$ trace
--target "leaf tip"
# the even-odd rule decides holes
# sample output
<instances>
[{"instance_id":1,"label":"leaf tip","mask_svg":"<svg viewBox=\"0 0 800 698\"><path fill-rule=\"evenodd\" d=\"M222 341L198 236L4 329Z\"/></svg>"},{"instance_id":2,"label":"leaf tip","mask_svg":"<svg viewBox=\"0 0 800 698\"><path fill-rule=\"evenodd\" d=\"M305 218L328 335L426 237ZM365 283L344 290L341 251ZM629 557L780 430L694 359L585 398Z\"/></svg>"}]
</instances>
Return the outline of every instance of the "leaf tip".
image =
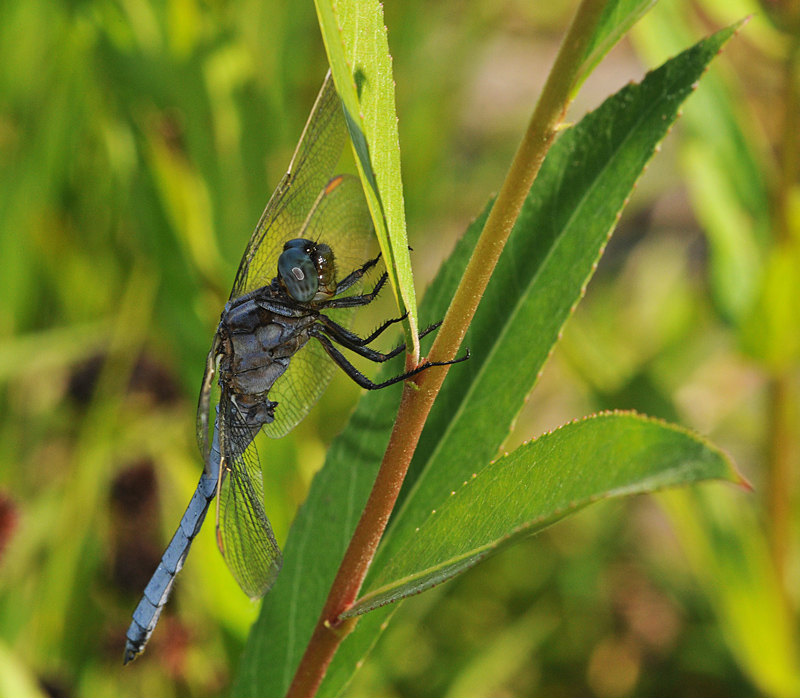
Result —
<instances>
[{"instance_id":1,"label":"leaf tip","mask_svg":"<svg viewBox=\"0 0 800 698\"><path fill-rule=\"evenodd\" d=\"M752 484L738 469L731 461L732 476L733 474L732 483L746 492L751 493L755 491L755 489Z\"/></svg>"}]
</instances>

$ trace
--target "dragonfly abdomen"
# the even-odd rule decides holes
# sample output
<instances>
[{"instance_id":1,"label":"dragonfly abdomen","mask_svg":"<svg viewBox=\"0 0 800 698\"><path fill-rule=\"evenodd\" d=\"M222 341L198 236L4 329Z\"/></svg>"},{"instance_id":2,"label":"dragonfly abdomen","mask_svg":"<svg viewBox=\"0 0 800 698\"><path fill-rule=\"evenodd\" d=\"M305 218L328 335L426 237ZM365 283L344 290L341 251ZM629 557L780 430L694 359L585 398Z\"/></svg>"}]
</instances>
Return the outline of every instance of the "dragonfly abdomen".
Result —
<instances>
[{"instance_id":1,"label":"dragonfly abdomen","mask_svg":"<svg viewBox=\"0 0 800 698\"><path fill-rule=\"evenodd\" d=\"M155 627L172 589L177 573L181 570L192 543L199 531L207 513L211 502L216 495L219 476L219 450L216 427L209 462L209 473L204 472L177 529L144 593L133 615L133 619L127 633L127 639L124 657L125 664L132 660L142 651Z\"/></svg>"}]
</instances>

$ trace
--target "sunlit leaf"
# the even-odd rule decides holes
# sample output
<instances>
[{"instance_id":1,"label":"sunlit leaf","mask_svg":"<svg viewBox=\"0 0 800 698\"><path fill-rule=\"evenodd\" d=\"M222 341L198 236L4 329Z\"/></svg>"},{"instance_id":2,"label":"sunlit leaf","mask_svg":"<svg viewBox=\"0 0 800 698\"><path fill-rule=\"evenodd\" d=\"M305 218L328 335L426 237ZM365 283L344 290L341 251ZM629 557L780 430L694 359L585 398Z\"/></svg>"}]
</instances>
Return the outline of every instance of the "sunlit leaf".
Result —
<instances>
[{"instance_id":1,"label":"sunlit leaf","mask_svg":"<svg viewBox=\"0 0 800 698\"><path fill-rule=\"evenodd\" d=\"M606 5L591 41L587 48L583 64L577 75L574 88L575 93L585 80L604 57L635 23L656 4L659 0L610 0Z\"/></svg>"},{"instance_id":2,"label":"sunlit leaf","mask_svg":"<svg viewBox=\"0 0 800 698\"><path fill-rule=\"evenodd\" d=\"M568 424L525 445L485 467L449 493L442 492L432 508L411 534L394 541L392 558L383 561L359 600L343 616L354 616L420 592L461 573L508 544L539 531L595 501L651 491L713 478L741 481L729 460L717 449L683 429L631 414L607 414Z\"/></svg>"},{"instance_id":3,"label":"sunlit leaf","mask_svg":"<svg viewBox=\"0 0 800 698\"><path fill-rule=\"evenodd\" d=\"M771 205L761 152L753 146L765 137L742 105L743 99L735 94L736 87L716 67L704 78L704 87L688 105L682 125L691 147L684 154L684 166L689 182L687 190L710 243L710 270L714 299L724 316L739 323L755 302L763 269L765 244L770 228ZM689 40L691 30L679 7L672 3L662 3L631 32L635 46L649 60L655 62L672 53Z\"/></svg>"},{"instance_id":4,"label":"sunlit leaf","mask_svg":"<svg viewBox=\"0 0 800 698\"><path fill-rule=\"evenodd\" d=\"M37 678L13 653L4 643L0 643L0 695L18 698L44 698L47 694Z\"/></svg>"},{"instance_id":5,"label":"sunlit leaf","mask_svg":"<svg viewBox=\"0 0 800 698\"><path fill-rule=\"evenodd\" d=\"M406 340L418 347L416 336L416 301L407 242L400 162L400 152L394 94L394 82L382 7L376 0L353 0L334 3L329 0L316 0L317 11L336 87L342 99L358 168L391 282L401 314L409 311L409 318L406 322Z\"/></svg>"}]
</instances>

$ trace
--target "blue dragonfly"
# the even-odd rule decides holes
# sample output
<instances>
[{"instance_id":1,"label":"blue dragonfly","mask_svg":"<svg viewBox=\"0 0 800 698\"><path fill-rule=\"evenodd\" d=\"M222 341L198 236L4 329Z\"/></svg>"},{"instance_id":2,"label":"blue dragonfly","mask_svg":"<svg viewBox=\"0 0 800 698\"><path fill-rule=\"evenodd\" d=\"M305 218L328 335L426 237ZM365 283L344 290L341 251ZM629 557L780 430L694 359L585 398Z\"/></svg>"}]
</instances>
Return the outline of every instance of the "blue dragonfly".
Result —
<instances>
[{"instance_id":1,"label":"blue dragonfly","mask_svg":"<svg viewBox=\"0 0 800 698\"><path fill-rule=\"evenodd\" d=\"M215 497L217 544L232 574L246 594L255 601L270 590L282 566L282 556L264 509L262 472L253 439L261 429L274 439L286 434L303 419L325 389L338 365L362 388L376 389L397 383L431 367L455 362L424 362L415 369L376 385L351 364L339 347L379 363L402 353L404 344L384 354L367 346L400 318L387 321L366 338L349 331L353 310L372 301L387 281L385 271L370 293L362 293L363 277L380 259L367 259L368 244L374 230L359 179L348 175L332 175L348 139L342 105L328 73L285 176L274 192L246 248L207 359L197 411L197 436L205 467L196 490L135 612L127 634L124 664L140 655L154 630L181 567ZM421 332L421 337L437 327L438 323ZM337 273L342 270L351 270L340 280Z\"/></svg>"}]
</instances>

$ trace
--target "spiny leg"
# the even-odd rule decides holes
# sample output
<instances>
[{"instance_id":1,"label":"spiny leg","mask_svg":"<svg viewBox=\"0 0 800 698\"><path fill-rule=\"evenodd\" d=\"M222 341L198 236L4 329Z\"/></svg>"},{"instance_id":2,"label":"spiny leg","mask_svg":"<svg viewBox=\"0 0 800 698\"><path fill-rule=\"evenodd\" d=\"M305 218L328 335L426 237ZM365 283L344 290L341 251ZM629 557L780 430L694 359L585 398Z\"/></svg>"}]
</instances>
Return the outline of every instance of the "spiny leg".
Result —
<instances>
[{"instance_id":1,"label":"spiny leg","mask_svg":"<svg viewBox=\"0 0 800 698\"><path fill-rule=\"evenodd\" d=\"M388 327L392 324L403 320L405 316L387 322L366 338L362 338L333 321L325 315L320 315L318 329L312 331L315 337L317 331L322 331L335 342L374 362L383 362L400 354L406 347L404 343L385 353L376 351L365 347ZM420 339L439 327L442 322L438 322L431 325L419 333Z\"/></svg>"},{"instance_id":2,"label":"spiny leg","mask_svg":"<svg viewBox=\"0 0 800 698\"><path fill-rule=\"evenodd\" d=\"M309 332L312 336L318 338L325 346L325 342L335 342L345 348L375 363L382 363L398 355L405 349L404 344L387 353L377 351L365 346L359 342L352 344L347 336L339 336L334 330L330 330L320 323L311 327Z\"/></svg>"},{"instance_id":3,"label":"spiny leg","mask_svg":"<svg viewBox=\"0 0 800 698\"><path fill-rule=\"evenodd\" d=\"M325 330L331 334L335 341L342 343L346 342L353 345L362 346L368 345L383 333L387 329L393 325L402 321L407 318L408 314L406 312L403 316L385 321L374 331L366 337L361 337L353 332L332 320L324 314L318 315L318 320L325 326Z\"/></svg>"},{"instance_id":4,"label":"spiny leg","mask_svg":"<svg viewBox=\"0 0 800 698\"><path fill-rule=\"evenodd\" d=\"M448 361L426 362L409 371L379 383L375 383L358 371L333 344L330 338L320 332L314 334L325 350L337 365L355 382L363 388L370 390L377 390L403 381L418 374L427 369L436 366L447 366L467 360L470 356L468 348L464 356Z\"/></svg>"},{"instance_id":5,"label":"spiny leg","mask_svg":"<svg viewBox=\"0 0 800 698\"><path fill-rule=\"evenodd\" d=\"M320 318L325 320L331 328L335 328L339 330L343 330L347 336L351 336L355 343L363 345L368 345L383 333L387 329L393 325L401 322L408 317L408 311L400 317L388 320L383 323L367 337L361 337L332 321L328 318L321 315Z\"/></svg>"},{"instance_id":6,"label":"spiny leg","mask_svg":"<svg viewBox=\"0 0 800 698\"><path fill-rule=\"evenodd\" d=\"M338 284L334 295L338 296L349 288L360 279L373 267L377 264L383 254L380 251L375 258L369 260L360 267L352 272L340 282ZM375 295L379 292L380 288L385 282L389 274L385 273L372 293ZM409 245L408 250L413 251Z\"/></svg>"},{"instance_id":7,"label":"spiny leg","mask_svg":"<svg viewBox=\"0 0 800 698\"><path fill-rule=\"evenodd\" d=\"M359 268L349 274L337 284L335 295L339 295L348 289L358 281L373 267L377 264L381 257L380 252L375 258L368 261Z\"/></svg>"},{"instance_id":8,"label":"spiny leg","mask_svg":"<svg viewBox=\"0 0 800 698\"><path fill-rule=\"evenodd\" d=\"M320 301L314 303L313 307L317 309L348 308L357 307L369 304L375 299L388 279L388 274L384 272L372 291L368 293ZM336 293L339 293L338 286Z\"/></svg>"}]
</instances>

